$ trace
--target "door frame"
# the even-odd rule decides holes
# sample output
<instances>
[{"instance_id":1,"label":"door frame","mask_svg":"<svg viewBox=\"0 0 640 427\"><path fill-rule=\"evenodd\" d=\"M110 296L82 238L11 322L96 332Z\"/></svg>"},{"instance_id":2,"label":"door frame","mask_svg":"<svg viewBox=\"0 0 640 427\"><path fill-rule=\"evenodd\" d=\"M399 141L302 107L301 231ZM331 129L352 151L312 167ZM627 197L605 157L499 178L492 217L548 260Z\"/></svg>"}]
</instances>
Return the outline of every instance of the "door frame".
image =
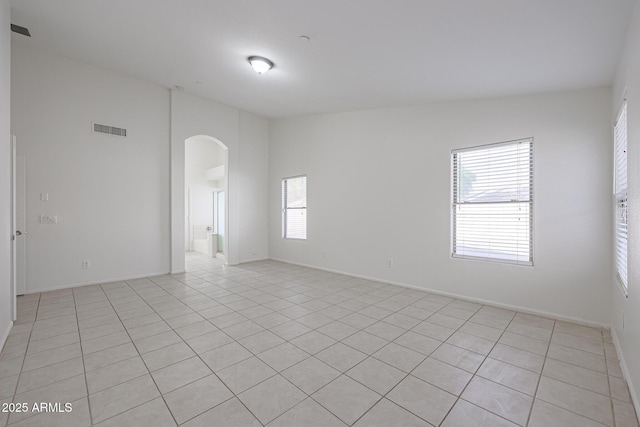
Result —
<instances>
[{"instance_id":1,"label":"door frame","mask_svg":"<svg viewBox=\"0 0 640 427\"><path fill-rule=\"evenodd\" d=\"M26 272L26 247L27 243L26 238L27 233L26 218L26 156L17 154L17 140L15 135L11 135L10 194L11 250L10 271L12 316L14 321L17 319L17 296L22 295L27 293ZM17 233L17 229L21 231L20 238Z\"/></svg>"},{"instance_id":2,"label":"door frame","mask_svg":"<svg viewBox=\"0 0 640 427\"><path fill-rule=\"evenodd\" d=\"M226 257L226 251L227 213L227 187L225 184L225 188L221 190L217 190L213 191L213 231L218 237L217 246L218 244L218 252L222 257ZM223 193L222 199L224 205L222 210L224 219L223 224L221 228L219 223L220 209L219 205L220 203L220 193ZM222 245L220 245L220 240L222 240ZM221 246L223 250L219 250ZM219 231L222 228L222 233Z\"/></svg>"},{"instance_id":3,"label":"door frame","mask_svg":"<svg viewBox=\"0 0 640 427\"><path fill-rule=\"evenodd\" d=\"M16 157L16 136L12 134L11 137L11 193L11 272L10 276L11 276L12 319L14 322L17 318L17 249L16 234L15 234L17 223L16 204L16 168L17 164Z\"/></svg>"}]
</instances>

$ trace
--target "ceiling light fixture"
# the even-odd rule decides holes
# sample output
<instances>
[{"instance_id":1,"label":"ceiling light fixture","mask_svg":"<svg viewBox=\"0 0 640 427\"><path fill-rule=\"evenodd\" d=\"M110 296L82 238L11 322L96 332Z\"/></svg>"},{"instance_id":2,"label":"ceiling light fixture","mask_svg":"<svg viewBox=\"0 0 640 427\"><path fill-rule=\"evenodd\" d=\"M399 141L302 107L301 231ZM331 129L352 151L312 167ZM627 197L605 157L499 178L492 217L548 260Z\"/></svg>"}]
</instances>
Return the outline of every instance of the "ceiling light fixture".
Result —
<instances>
[{"instance_id":1,"label":"ceiling light fixture","mask_svg":"<svg viewBox=\"0 0 640 427\"><path fill-rule=\"evenodd\" d=\"M258 56L251 56L247 58L247 59L250 64L255 71L260 75L264 74L270 70L274 67L274 63L266 58Z\"/></svg>"}]
</instances>

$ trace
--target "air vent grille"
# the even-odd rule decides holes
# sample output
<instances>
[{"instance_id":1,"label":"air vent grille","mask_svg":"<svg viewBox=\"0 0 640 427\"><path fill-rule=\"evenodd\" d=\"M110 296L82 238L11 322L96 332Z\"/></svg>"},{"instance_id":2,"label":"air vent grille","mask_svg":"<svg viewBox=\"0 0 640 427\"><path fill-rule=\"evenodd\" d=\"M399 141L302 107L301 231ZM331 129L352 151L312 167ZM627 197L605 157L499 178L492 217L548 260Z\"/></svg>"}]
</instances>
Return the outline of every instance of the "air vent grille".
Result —
<instances>
[{"instance_id":1,"label":"air vent grille","mask_svg":"<svg viewBox=\"0 0 640 427\"><path fill-rule=\"evenodd\" d=\"M93 123L93 131L96 133L101 133L106 134L123 137L127 137L127 130L123 128L120 128L101 124Z\"/></svg>"}]
</instances>

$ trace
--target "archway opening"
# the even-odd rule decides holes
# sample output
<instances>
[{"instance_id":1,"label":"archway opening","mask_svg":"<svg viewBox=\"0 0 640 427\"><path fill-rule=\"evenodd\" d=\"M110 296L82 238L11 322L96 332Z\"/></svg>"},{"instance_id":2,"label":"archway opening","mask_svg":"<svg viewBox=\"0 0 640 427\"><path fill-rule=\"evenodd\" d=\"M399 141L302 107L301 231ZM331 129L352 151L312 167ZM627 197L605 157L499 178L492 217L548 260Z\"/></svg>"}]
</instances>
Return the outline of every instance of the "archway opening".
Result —
<instances>
[{"instance_id":1,"label":"archway opening","mask_svg":"<svg viewBox=\"0 0 640 427\"><path fill-rule=\"evenodd\" d=\"M184 244L185 254L192 253L199 253L209 257L221 259L226 262L227 258L229 237L228 228L228 149L225 144L213 137L204 135L195 135L185 140L185 186L184 190L185 198Z\"/></svg>"}]
</instances>

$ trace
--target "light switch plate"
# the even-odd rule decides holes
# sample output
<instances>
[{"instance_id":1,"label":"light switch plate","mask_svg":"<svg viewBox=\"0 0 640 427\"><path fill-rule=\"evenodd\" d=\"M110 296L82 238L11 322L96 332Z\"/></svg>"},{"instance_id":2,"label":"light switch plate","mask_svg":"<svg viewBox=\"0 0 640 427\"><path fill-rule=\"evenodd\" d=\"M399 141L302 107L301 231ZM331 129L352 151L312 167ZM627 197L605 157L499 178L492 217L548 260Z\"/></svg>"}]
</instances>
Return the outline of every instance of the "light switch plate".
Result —
<instances>
[{"instance_id":1,"label":"light switch plate","mask_svg":"<svg viewBox=\"0 0 640 427\"><path fill-rule=\"evenodd\" d=\"M56 224L58 223L58 219L57 215L40 215L40 223L43 224Z\"/></svg>"}]
</instances>

